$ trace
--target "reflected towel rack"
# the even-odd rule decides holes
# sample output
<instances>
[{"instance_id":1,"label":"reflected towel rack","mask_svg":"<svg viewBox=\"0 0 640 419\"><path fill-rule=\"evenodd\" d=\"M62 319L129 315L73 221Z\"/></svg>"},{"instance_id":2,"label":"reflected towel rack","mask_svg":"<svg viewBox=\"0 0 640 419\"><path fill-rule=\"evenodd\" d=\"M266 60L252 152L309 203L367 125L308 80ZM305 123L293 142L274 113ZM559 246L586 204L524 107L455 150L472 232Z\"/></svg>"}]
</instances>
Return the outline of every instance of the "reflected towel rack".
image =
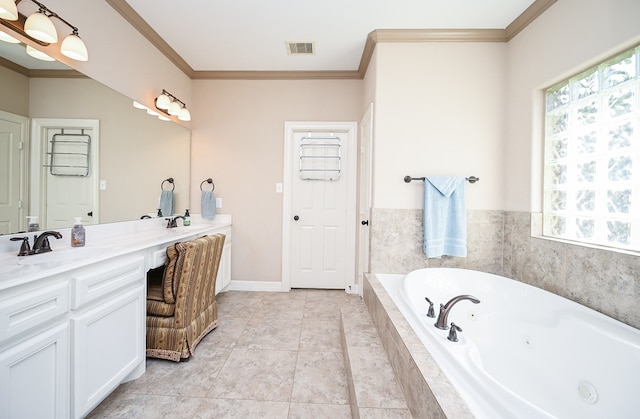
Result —
<instances>
[{"instance_id":1,"label":"reflected towel rack","mask_svg":"<svg viewBox=\"0 0 640 419\"><path fill-rule=\"evenodd\" d=\"M172 186L171 192L175 190L175 186L174 179L172 178L166 178L161 184L161 190L165 190L164 187L165 182L167 182L171 184Z\"/></svg>"},{"instance_id":2,"label":"reflected towel rack","mask_svg":"<svg viewBox=\"0 0 640 419\"><path fill-rule=\"evenodd\" d=\"M421 180L423 181L427 178L423 177L419 177L415 178L410 176L405 176L404 178L404 182L409 183L413 180ZM478 177L474 176L469 176L471 177L465 177L465 180L472 184L480 180Z\"/></svg>"},{"instance_id":3,"label":"reflected towel rack","mask_svg":"<svg viewBox=\"0 0 640 419\"><path fill-rule=\"evenodd\" d=\"M212 185L212 190L210 191L214 191L215 189L215 185L212 180L212 178L209 178L201 182L200 186L200 190L203 191L203 186L206 182L207 183Z\"/></svg>"}]
</instances>

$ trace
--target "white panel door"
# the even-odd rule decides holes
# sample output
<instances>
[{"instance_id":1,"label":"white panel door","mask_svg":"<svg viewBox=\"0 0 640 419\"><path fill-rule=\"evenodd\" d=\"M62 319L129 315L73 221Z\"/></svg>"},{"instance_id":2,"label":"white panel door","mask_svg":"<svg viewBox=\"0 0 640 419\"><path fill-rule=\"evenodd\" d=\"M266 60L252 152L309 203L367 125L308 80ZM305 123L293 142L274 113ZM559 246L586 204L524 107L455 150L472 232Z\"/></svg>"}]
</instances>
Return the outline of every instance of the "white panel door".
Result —
<instances>
[{"instance_id":1,"label":"white panel door","mask_svg":"<svg viewBox=\"0 0 640 419\"><path fill-rule=\"evenodd\" d=\"M342 130L338 127L334 130L317 128L312 131L297 130L291 132L292 140L288 145L290 149L290 188L287 192L290 198L291 205L289 213L290 233L289 259L291 264L290 275L290 287L298 288L346 289L354 282L355 236L354 160L351 155L354 151L355 130Z\"/></svg>"},{"instance_id":2,"label":"white panel door","mask_svg":"<svg viewBox=\"0 0 640 419\"><path fill-rule=\"evenodd\" d=\"M24 230L24 215L23 200L27 197L24 192L25 178L26 157L25 153L26 143L26 130L28 119L21 116L15 115L0 111L0 234L6 234Z\"/></svg>"}]
</instances>

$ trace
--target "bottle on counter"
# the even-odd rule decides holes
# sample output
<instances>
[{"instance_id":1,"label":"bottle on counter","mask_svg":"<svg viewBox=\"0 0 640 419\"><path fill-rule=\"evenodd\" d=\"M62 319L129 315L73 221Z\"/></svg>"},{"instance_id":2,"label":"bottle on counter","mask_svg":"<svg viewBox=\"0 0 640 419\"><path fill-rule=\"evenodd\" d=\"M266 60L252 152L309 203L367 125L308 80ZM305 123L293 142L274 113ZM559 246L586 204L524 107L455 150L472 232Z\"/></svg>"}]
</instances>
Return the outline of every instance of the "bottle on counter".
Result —
<instances>
[{"instance_id":1,"label":"bottle on counter","mask_svg":"<svg viewBox=\"0 0 640 419\"><path fill-rule=\"evenodd\" d=\"M85 245L85 228L83 227L81 217L75 217L74 225L71 231L71 247L80 247Z\"/></svg>"},{"instance_id":2,"label":"bottle on counter","mask_svg":"<svg viewBox=\"0 0 640 419\"><path fill-rule=\"evenodd\" d=\"M185 211L183 223L183 226L190 226L190 216L189 209L186 209Z\"/></svg>"}]
</instances>

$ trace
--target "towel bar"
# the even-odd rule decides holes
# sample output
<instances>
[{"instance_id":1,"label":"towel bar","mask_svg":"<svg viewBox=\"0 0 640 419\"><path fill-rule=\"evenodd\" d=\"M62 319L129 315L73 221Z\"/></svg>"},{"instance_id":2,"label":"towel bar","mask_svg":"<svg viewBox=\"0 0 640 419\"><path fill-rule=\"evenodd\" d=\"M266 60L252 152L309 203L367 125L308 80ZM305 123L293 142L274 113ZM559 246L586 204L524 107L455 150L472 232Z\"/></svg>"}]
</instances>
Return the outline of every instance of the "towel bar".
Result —
<instances>
[{"instance_id":1,"label":"towel bar","mask_svg":"<svg viewBox=\"0 0 640 419\"><path fill-rule=\"evenodd\" d=\"M172 178L166 178L161 184L161 190L165 190L164 187L164 183L167 182L171 184L172 186L171 192L175 190L175 186L174 179Z\"/></svg>"},{"instance_id":2,"label":"towel bar","mask_svg":"<svg viewBox=\"0 0 640 419\"><path fill-rule=\"evenodd\" d=\"M413 180L420 180L424 181L425 179L425 177L421 177L415 178L407 175L407 176L404 177L404 182L409 183ZM469 176L471 177L465 177L465 180L472 184L480 180L478 177L474 176Z\"/></svg>"},{"instance_id":3,"label":"towel bar","mask_svg":"<svg viewBox=\"0 0 640 419\"><path fill-rule=\"evenodd\" d=\"M212 185L212 190L210 191L214 191L215 189L215 185L212 180L212 178L209 178L201 182L200 186L200 190L203 191L203 184L208 183Z\"/></svg>"}]
</instances>

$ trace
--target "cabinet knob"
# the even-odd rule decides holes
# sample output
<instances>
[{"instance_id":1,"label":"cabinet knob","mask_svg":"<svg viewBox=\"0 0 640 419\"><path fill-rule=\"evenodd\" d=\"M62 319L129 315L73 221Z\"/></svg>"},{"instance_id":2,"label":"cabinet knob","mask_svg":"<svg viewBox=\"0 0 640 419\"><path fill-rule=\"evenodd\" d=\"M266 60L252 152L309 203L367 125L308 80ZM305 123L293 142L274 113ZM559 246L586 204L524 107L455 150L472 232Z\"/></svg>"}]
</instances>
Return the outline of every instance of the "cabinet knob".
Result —
<instances>
[{"instance_id":1,"label":"cabinet knob","mask_svg":"<svg viewBox=\"0 0 640 419\"><path fill-rule=\"evenodd\" d=\"M368 220L364 220L360 222L362 223L361 224L364 226L369 225L369 221Z\"/></svg>"}]
</instances>

